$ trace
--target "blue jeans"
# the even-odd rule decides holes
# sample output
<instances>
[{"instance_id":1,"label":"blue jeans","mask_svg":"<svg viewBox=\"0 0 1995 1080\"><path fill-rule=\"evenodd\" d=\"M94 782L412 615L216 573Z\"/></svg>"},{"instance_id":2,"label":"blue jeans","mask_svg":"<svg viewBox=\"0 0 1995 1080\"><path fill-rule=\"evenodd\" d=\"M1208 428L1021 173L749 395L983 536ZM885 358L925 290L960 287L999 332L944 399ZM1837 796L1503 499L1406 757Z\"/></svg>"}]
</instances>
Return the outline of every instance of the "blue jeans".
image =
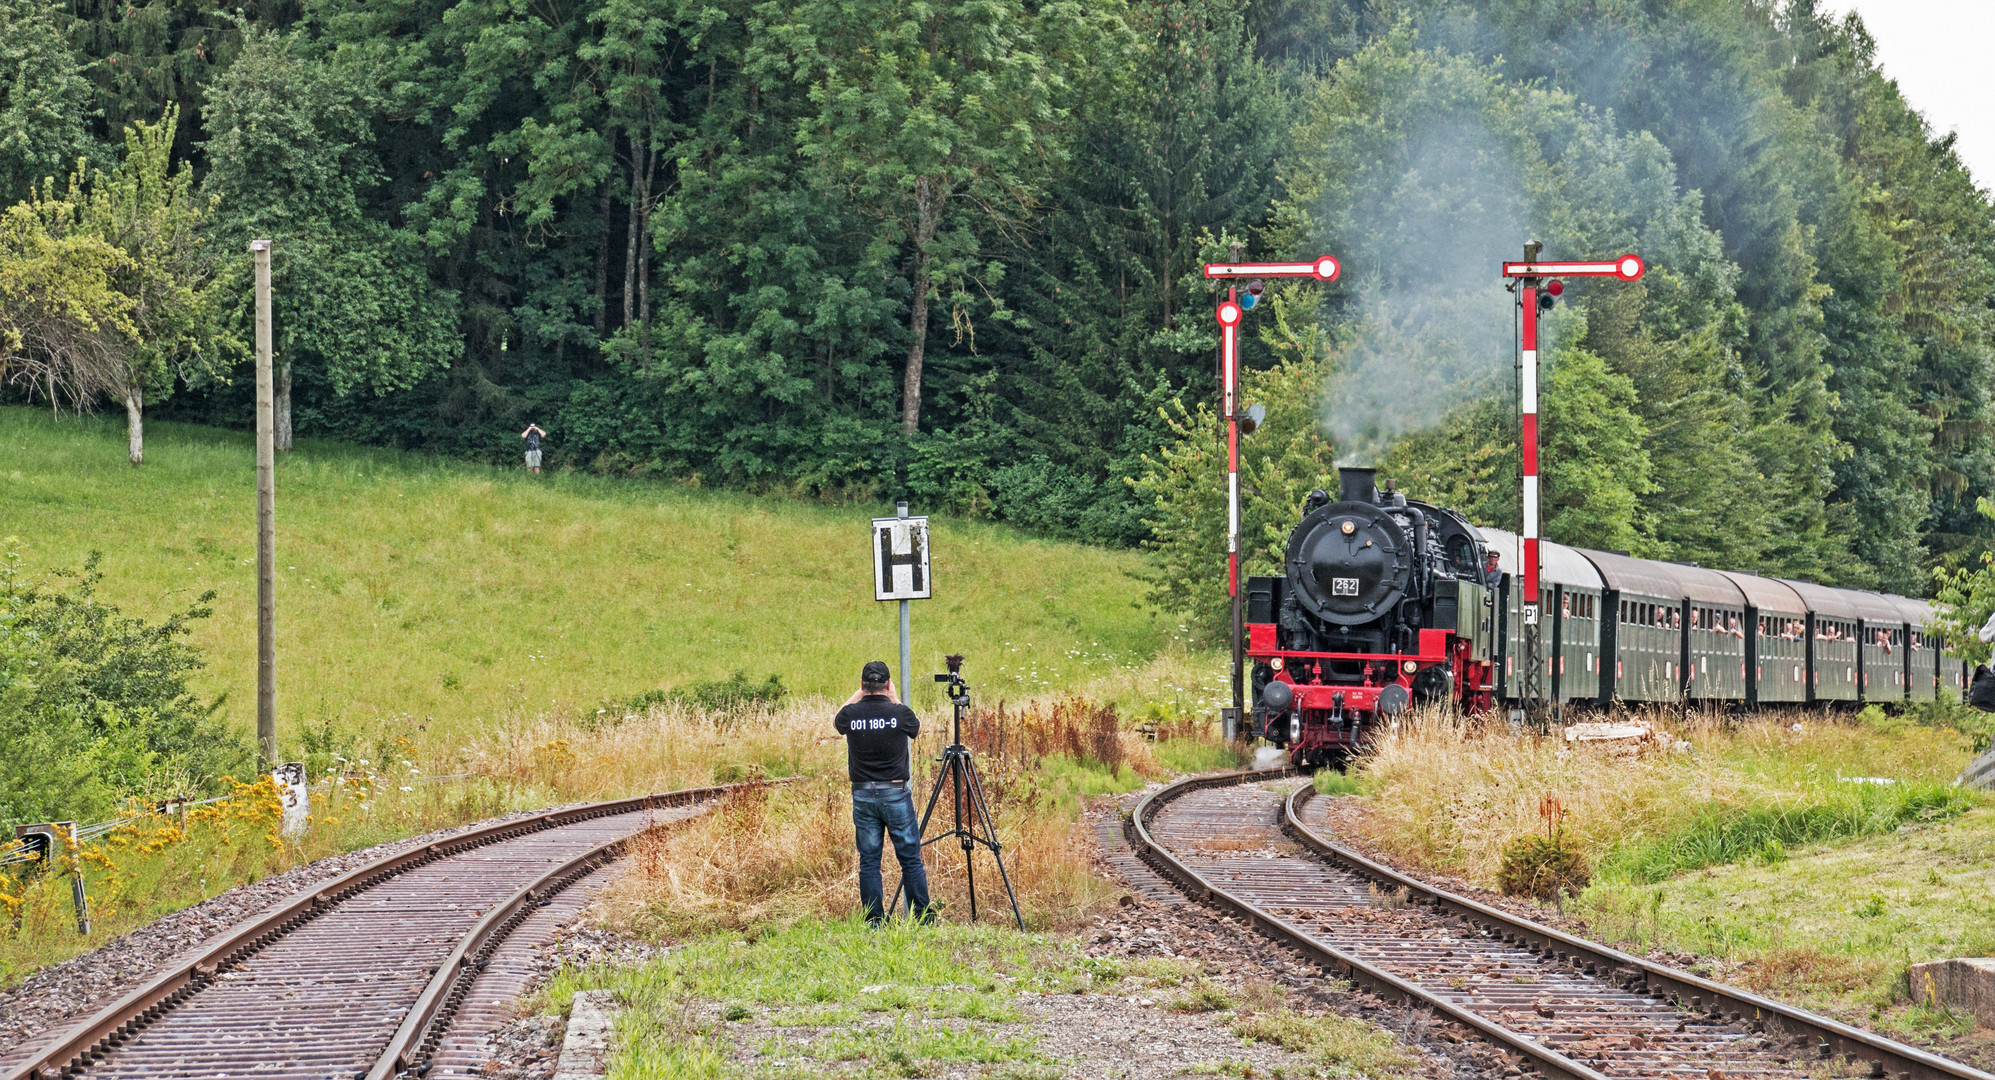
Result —
<instances>
[{"instance_id":1,"label":"blue jeans","mask_svg":"<svg viewBox=\"0 0 1995 1080\"><path fill-rule=\"evenodd\" d=\"M881 867L885 836L891 836L910 910L918 917L927 917L930 899L922 853L918 819L910 790L905 786L893 789L853 790L853 817L859 861L858 873L862 905L869 923L885 919Z\"/></svg>"}]
</instances>

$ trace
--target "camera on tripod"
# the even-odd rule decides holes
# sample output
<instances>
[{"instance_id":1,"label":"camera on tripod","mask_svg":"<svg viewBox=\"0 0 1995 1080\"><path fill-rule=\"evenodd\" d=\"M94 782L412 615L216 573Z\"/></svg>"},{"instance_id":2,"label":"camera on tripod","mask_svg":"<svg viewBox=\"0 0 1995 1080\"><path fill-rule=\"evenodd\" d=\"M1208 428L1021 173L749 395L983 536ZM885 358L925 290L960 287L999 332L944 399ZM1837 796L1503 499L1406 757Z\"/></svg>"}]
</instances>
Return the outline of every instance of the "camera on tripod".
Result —
<instances>
[{"instance_id":1,"label":"camera on tripod","mask_svg":"<svg viewBox=\"0 0 1995 1080\"><path fill-rule=\"evenodd\" d=\"M934 681L947 684L946 693L952 703L959 712L969 706L969 686L961 677L960 670L963 659L962 654L950 654L945 657L945 663L949 670L945 673L934 674Z\"/></svg>"},{"instance_id":2,"label":"camera on tripod","mask_svg":"<svg viewBox=\"0 0 1995 1080\"><path fill-rule=\"evenodd\" d=\"M953 827L922 843L926 846L955 836L963 853L971 922L977 919L978 903L972 855L979 846L989 851L997 867L1017 926L1022 933L1024 925L995 830L995 825L972 754L962 740L962 723L970 701L969 686L961 677L962 654L945 655L948 672L933 675L936 682L946 684L946 692L954 708L953 739L943 750L936 780L931 786L928 804L920 819L919 832L927 838L929 822L943 791L950 791ZM893 904L898 904L900 892L897 888Z\"/></svg>"}]
</instances>

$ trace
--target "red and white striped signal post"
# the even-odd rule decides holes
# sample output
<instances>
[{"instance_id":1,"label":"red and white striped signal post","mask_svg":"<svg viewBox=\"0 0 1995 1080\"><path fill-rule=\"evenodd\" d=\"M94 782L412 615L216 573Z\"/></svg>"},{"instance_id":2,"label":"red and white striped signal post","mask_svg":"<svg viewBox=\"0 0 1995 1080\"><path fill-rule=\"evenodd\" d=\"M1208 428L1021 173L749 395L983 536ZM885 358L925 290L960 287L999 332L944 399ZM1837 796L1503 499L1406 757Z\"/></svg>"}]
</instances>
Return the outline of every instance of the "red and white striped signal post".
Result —
<instances>
[{"instance_id":1,"label":"red and white striped signal post","mask_svg":"<svg viewBox=\"0 0 1995 1080\"><path fill-rule=\"evenodd\" d=\"M1228 501L1227 548L1229 559L1229 595L1231 599L1232 673L1233 705L1224 734L1228 739L1241 736L1240 720L1244 715L1244 646L1239 571L1240 564L1239 457L1240 416L1237 406L1238 364L1238 334L1245 311L1258 303L1264 278L1312 278L1325 282L1335 281L1342 269L1335 257L1323 256L1309 262L1213 263L1204 265L1204 274L1208 279L1249 280L1247 300L1243 303L1235 286L1229 284L1226 298L1215 311L1221 334L1220 359L1222 417L1227 423L1228 457ZM1248 434L1257 421L1249 419ZM1238 259L1238 245L1233 254Z\"/></svg>"},{"instance_id":2,"label":"red and white striped signal post","mask_svg":"<svg viewBox=\"0 0 1995 1080\"><path fill-rule=\"evenodd\" d=\"M1629 253L1608 261L1540 261L1541 242L1526 243L1524 261L1502 263L1502 274L1516 293L1519 310L1519 361L1523 514L1522 543L1521 604L1525 655L1519 667L1524 680L1523 697L1528 704L1542 701L1543 669L1538 645L1540 617L1538 374L1537 324L1541 303L1547 310L1564 291L1560 277L1610 277L1631 282L1642 278L1646 268L1641 257Z\"/></svg>"}]
</instances>

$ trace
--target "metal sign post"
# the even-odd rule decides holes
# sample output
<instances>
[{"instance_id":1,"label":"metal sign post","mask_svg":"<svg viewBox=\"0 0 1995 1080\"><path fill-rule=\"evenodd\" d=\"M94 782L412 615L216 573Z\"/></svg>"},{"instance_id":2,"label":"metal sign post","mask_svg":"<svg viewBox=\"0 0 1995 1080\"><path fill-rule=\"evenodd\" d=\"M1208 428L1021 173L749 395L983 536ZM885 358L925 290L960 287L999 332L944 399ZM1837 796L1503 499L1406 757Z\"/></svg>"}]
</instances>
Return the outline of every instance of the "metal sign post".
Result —
<instances>
[{"instance_id":1,"label":"metal sign post","mask_svg":"<svg viewBox=\"0 0 1995 1080\"><path fill-rule=\"evenodd\" d=\"M1334 257L1324 256L1308 262L1240 263L1216 263L1204 265L1204 276L1210 279L1250 280L1248 302L1243 306L1235 286L1229 285L1226 298L1215 312L1221 330L1220 371L1222 418L1227 424L1228 475L1227 548L1229 566L1228 585L1231 607L1232 678L1233 706L1222 719L1223 736L1228 739L1243 737L1241 720L1245 712L1244 675L1244 636L1239 578L1240 552L1239 471L1239 414L1237 406L1238 366L1238 329L1245 312L1259 298L1262 277L1314 278L1329 283L1340 275L1341 267Z\"/></svg>"},{"instance_id":2,"label":"metal sign post","mask_svg":"<svg viewBox=\"0 0 1995 1080\"><path fill-rule=\"evenodd\" d=\"M1519 314L1518 359L1522 470L1522 589L1521 598L1523 653L1519 667L1523 677L1522 695L1528 710L1539 711L1544 701L1544 661L1540 647L1541 633L1539 531L1538 331L1541 287L1546 292L1542 301L1547 308L1563 291L1562 277L1611 277L1630 282L1639 280L1646 270L1642 258L1628 253L1610 261L1539 261L1542 244L1533 240L1525 245L1524 261L1502 263L1502 275L1516 295Z\"/></svg>"},{"instance_id":3,"label":"metal sign post","mask_svg":"<svg viewBox=\"0 0 1995 1080\"><path fill-rule=\"evenodd\" d=\"M931 598L932 577L930 572L928 519L924 516L909 517L907 503L903 500L896 503L897 517L872 520L872 550L876 601L897 601L899 605L899 637L900 653L899 686L903 705L911 698L910 600Z\"/></svg>"}]
</instances>

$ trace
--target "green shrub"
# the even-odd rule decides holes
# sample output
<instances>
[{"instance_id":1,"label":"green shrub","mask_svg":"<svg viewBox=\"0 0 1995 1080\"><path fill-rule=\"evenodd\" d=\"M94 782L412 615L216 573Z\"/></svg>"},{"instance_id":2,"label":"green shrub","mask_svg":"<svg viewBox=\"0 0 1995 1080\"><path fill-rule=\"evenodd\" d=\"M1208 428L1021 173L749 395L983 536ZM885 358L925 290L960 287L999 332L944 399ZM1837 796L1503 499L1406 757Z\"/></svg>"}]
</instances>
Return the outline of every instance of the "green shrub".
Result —
<instances>
[{"instance_id":1,"label":"green shrub","mask_svg":"<svg viewBox=\"0 0 1995 1080\"><path fill-rule=\"evenodd\" d=\"M203 702L187 684L190 676L204 665L198 650L184 640L191 621L209 616L212 592L203 594L189 607L157 624L129 616L95 598L100 556L94 552L80 571L62 570L31 578L19 571L18 541L10 539L0 569L0 747L0 827L37 820L109 818L124 797L201 793L215 788L221 776L248 766L247 749L215 714L221 701Z\"/></svg>"},{"instance_id":2,"label":"green shrub","mask_svg":"<svg viewBox=\"0 0 1995 1080\"><path fill-rule=\"evenodd\" d=\"M1497 883L1503 894L1543 900L1555 900L1560 894L1577 895L1591 879L1591 868L1578 842L1568 837L1562 828L1547 835L1531 834L1517 838L1503 847L1497 872Z\"/></svg>"},{"instance_id":3,"label":"green shrub","mask_svg":"<svg viewBox=\"0 0 1995 1080\"><path fill-rule=\"evenodd\" d=\"M596 718L613 722L627 715L640 715L657 705L676 705L708 712L726 713L749 707L774 706L790 694L777 675L771 674L761 683L751 682L744 672L737 671L725 679L695 681L675 688L646 690L620 702L611 701L597 711Z\"/></svg>"},{"instance_id":4,"label":"green shrub","mask_svg":"<svg viewBox=\"0 0 1995 1080\"><path fill-rule=\"evenodd\" d=\"M1313 785L1316 792L1323 795L1334 796L1360 795L1364 793L1363 781L1345 771L1326 768L1317 770L1313 777Z\"/></svg>"}]
</instances>

